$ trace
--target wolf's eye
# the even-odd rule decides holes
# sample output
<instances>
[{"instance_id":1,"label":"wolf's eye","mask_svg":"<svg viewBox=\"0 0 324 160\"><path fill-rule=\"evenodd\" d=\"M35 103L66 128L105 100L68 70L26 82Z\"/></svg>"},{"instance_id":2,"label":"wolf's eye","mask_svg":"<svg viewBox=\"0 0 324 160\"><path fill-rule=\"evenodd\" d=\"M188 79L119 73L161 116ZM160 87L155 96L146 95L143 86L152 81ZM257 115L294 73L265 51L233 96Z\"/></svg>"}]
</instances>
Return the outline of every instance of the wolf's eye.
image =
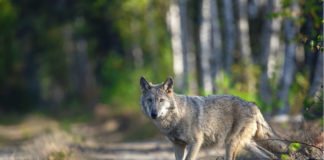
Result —
<instances>
[{"instance_id":1,"label":"wolf's eye","mask_svg":"<svg viewBox=\"0 0 324 160\"><path fill-rule=\"evenodd\" d=\"M158 101L163 102L165 101L165 99L161 99Z\"/></svg>"}]
</instances>

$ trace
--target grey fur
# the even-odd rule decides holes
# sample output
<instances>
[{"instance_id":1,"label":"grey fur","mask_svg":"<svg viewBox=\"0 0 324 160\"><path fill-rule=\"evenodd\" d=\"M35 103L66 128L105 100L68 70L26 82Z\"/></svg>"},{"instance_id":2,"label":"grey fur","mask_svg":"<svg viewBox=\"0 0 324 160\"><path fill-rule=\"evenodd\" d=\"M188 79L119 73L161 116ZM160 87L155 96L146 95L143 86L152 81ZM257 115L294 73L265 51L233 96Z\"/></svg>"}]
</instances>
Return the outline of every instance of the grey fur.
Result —
<instances>
[{"instance_id":1,"label":"grey fur","mask_svg":"<svg viewBox=\"0 0 324 160\"><path fill-rule=\"evenodd\" d=\"M279 142L272 142L259 144L258 141L270 138L275 138L276 136L268 124L264 119L258 107L253 103L245 101L237 97L230 95L193 96L180 95L173 93L173 82L172 78L168 78L163 84L154 84L148 83L142 76L140 80L140 85L142 89L141 103L142 109L145 115L152 120L157 127L174 145L175 155L177 160L185 159L190 160L196 159L198 152L202 146L213 145L225 145L226 149L225 160L234 160L240 149L244 147L248 150L254 153L261 158L276 159L275 155L269 151L274 147L277 147L277 150L286 151L286 144ZM154 117L153 111L157 113L157 117Z\"/></svg>"}]
</instances>

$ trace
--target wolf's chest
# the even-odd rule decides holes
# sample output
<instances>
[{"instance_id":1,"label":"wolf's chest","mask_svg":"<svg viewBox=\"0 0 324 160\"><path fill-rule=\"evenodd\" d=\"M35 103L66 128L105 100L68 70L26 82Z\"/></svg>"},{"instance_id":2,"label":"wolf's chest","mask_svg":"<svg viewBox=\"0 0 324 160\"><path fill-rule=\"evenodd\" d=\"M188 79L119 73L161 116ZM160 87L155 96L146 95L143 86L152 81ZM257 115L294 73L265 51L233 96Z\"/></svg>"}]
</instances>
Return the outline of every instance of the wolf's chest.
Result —
<instances>
[{"instance_id":1,"label":"wolf's chest","mask_svg":"<svg viewBox=\"0 0 324 160\"><path fill-rule=\"evenodd\" d=\"M178 144L185 145L189 142L187 142L186 134L180 129L175 129L166 134L167 138L172 142Z\"/></svg>"}]
</instances>

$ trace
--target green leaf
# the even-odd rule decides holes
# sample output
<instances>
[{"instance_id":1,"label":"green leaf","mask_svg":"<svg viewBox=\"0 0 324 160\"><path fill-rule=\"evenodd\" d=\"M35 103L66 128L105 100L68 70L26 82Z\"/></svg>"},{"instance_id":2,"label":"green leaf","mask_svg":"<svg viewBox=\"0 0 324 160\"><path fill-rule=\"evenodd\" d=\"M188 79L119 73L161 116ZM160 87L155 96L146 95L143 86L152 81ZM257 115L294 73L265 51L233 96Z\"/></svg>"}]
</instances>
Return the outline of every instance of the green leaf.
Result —
<instances>
[{"instance_id":1,"label":"green leaf","mask_svg":"<svg viewBox=\"0 0 324 160\"><path fill-rule=\"evenodd\" d=\"M289 146L289 151L294 152L298 151L301 147L301 144L299 143L291 143Z\"/></svg>"},{"instance_id":2,"label":"green leaf","mask_svg":"<svg viewBox=\"0 0 324 160\"><path fill-rule=\"evenodd\" d=\"M280 158L282 160L291 160L290 156L287 154L282 154Z\"/></svg>"}]
</instances>

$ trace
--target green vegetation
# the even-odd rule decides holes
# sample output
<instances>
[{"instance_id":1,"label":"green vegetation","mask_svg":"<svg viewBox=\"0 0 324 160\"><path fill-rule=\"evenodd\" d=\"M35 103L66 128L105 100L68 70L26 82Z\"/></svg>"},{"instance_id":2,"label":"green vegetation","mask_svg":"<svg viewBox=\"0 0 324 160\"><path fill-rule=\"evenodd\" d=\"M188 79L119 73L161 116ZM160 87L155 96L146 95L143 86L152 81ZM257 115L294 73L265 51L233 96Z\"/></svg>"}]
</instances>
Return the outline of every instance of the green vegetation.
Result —
<instances>
[{"instance_id":1,"label":"green vegetation","mask_svg":"<svg viewBox=\"0 0 324 160\"><path fill-rule=\"evenodd\" d=\"M68 129L71 123L88 121L96 117L93 112L98 104L105 104L111 115L120 114L127 112L135 113L140 112L139 105L140 88L138 82L140 76L144 76L154 82L163 82L167 76L181 76L174 72L173 65L179 62L174 58L172 29L167 23L167 17L170 9L171 1L157 0L124 0L64 1L46 1L32 0L27 2L14 0L0 0L0 123L5 124L18 123L26 113L33 112L52 117L61 121L63 128ZM275 114L278 109L285 105L283 101L279 101L277 93L281 90L281 74L284 64L283 60L279 60L268 79L268 102L259 88L265 82L259 81L262 73L267 72L266 67L267 60L263 61L262 45L260 45L262 30L268 20L280 20L292 19L298 30L293 40L297 47L293 74L287 97L291 115L303 112L306 118L315 119L322 117L323 93L319 94L319 100L310 95L310 89L316 76L316 64L323 49L323 38L321 29L323 24L320 1L298 0L300 1L282 0L280 4L282 9L267 13L263 13L260 7L258 17L250 17L249 21L251 45L251 64L245 64L239 48L239 41L234 43L234 50L231 54L233 61L230 65L230 72L224 69L226 55L220 52L219 67L215 82L217 90L213 93L220 94L233 94L247 100L256 102L264 112ZM188 94L212 94L203 90L198 84L200 73L198 61L200 52L199 40L201 21L200 1L188 0L186 7L187 42L188 58L191 66L188 70L189 88L174 88L178 91ZM220 16L219 20L221 33L226 25L225 20L222 16L224 8L219 7ZM280 46L275 56L283 58L285 46ZM297 17L290 6L296 2L300 9ZM278 30L280 43L284 43L283 27ZM223 53L226 44L222 44L221 49ZM224 40L224 35L220 35L219 39ZM267 7L268 3L261 6ZM237 10L232 12L237 15Z\"/></svg>"},{"instance_id":2,"label":"green vegetation","mask_svg":"<svg viewBox=\"0 0 324 160\"><path fill-rule=\"evenodd\" d=\"M289 151L294 152L299 151L297 150L301 149L301 144L299 143L291 143L289 146Z\"/></svg>"}]
</instances>

